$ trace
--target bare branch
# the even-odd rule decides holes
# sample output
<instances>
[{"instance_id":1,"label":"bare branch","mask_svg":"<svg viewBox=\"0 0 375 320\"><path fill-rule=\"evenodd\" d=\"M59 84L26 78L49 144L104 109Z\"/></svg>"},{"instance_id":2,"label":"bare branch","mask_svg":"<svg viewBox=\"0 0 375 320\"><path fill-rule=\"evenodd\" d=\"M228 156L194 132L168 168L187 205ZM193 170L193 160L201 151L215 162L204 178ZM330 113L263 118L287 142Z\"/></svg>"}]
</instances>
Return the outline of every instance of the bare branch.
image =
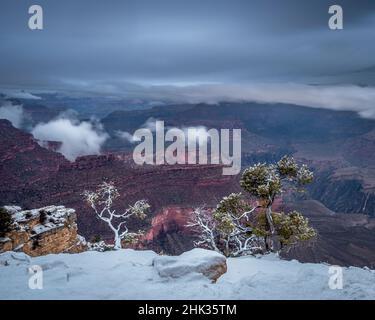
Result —
<instances>
[{"instance_id":1,"label":"bare branch","mask_svg":"<svg viewBox=\"0 0 375 320\"><path fill-rule=\"evenodd\" d=\"M121 214L116 214L116 210L112 208L114 200L119 197L119 193L113 182L103 182L97 189L95 192L91 191L84 191L83 196L87 203L91 207L98 218L107 223L110 228L114 233L115 249L121 249L121 239L128 235L129 231L126 225L127 220L133 216L143 220L146 216L146 212L150 207L146 200L142 200L138 201L127 209Z\"/></svg>"}]
</instances>

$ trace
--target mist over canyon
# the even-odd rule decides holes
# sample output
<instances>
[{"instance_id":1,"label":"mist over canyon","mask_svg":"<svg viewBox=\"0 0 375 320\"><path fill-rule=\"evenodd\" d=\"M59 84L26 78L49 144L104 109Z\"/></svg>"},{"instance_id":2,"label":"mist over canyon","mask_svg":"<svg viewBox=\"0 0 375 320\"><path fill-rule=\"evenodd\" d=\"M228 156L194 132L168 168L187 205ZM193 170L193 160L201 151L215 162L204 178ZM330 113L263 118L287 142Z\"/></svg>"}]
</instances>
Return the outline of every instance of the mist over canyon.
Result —
<instances>
[{"instance_id":1,"label":"mist over canyon","mask_svg":"<svg viewBox=\"0 0 375 320\"><path fill-rule=\"evenodd\" d=\"M163 105L154 107L144 107L134 110L127 108L131 104L124 102L123 107L104 115L94 112L89 116L79 108L73 112L61 102L64 98L47 95L45 100L6 98L8 107L13 107L15 112L22 106L23 121L15 127L15 121L0 120L1 143L0 156L1 168L0 205L16 204L26 208L35 208L53 204L66 206L77 210L78 232L89 239L98 236L110 242L112 237L106 226L90 214L81 197L83 190L93 188L103 181L114 181L119 188L121 203L126 204L145 198L150 202L152 213L145 221L130 221L131 230L146 229L146 234L138 246L173 254L178 254L193 248L194 234L185 226L193 209L200 206L214 207L221 197L240 190L238 176L222 176L222 165L136 166L132 158L133 143L118 132L132 133L152 120L162 119L167 127L188 128L240 128L242 132L242 168L260 162L273 162L286 154L306 163L314 170L315 180L304 195L294 198L287 194L276 204L278 208L297 208L307 217L318 231L318 239L283 253L283 257L312 262L327 262L345 265L375 266L375 240L373 235L375 227L375 164L372 155L375 150L375 120L364 118L354 111L339 111L284 104L242 102L238 103L231 102ZM69 157L68 147L74 147L74 157ZM83 98L82 105L89 102Z\"/></svg>"}]
</instances>

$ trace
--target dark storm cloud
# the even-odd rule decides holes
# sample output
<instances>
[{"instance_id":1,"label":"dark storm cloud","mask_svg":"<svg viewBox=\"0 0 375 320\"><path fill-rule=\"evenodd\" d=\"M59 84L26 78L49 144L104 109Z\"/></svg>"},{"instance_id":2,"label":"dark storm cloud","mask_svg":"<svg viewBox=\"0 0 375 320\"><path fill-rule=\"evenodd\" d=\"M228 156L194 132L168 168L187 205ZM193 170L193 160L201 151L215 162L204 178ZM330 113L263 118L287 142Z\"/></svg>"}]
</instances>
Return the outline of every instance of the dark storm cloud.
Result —
<instances>
[{"instance_id":1,"label":"dark storm cloud","mask_svg":"<svg viewBox=\"0 0 375 320\"><path fill-rule=\"evenodd\" d=\"M113 81L133 82L151 84L204 83L244 83L257 81L374 84L374 73L370 68L375 65L375 1L314 0L308 1L230 0L162 0L104 1L72 0L60 1L42 0L37 2L44 8L44 31L30 31L27 26L28 8L35 1L17 0L3 0L1 4L0 33L0 86L4 87L61 89L68 88L87 89L100 80L102 92L111 91ZM341 4L344 10L344 31L332 31L328 29L328 7L332 4Z\"/></svg>"}]
</instances>

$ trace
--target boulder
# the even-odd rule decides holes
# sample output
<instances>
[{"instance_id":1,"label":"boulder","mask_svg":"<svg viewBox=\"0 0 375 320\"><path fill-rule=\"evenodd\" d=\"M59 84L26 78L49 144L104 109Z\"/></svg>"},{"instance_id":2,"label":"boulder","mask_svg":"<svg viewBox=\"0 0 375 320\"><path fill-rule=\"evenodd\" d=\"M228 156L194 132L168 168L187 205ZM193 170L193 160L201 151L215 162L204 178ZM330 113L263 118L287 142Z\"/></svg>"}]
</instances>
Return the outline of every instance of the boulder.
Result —
<instances>
[{"instance_id":1,"label":"boulder","mask_svg":"<svg viewBox=\"0 0 375 320\"><path fill-rule=\"evenodd\" d=\"M214 282L223 274L227 271L226 257L214 251L196 248L190 251L185 252L179 256L159 256L153 259L153 266L161 277L173 278L177 278L185 276L189 274L196 273L203 275Z\"/></svg>"}]
</instances>

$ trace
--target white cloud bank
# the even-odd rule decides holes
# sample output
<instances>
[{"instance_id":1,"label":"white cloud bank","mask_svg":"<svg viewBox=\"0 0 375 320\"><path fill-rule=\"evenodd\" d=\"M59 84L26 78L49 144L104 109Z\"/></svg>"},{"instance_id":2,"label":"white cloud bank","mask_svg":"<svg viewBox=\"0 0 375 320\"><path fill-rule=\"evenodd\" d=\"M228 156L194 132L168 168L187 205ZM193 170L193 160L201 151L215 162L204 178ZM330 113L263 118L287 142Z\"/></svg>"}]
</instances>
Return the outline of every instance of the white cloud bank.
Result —
<instances>
[{"instance_id":1,"label":"white cloud bank","mask_svg":"<svg viewBox=\"0 0 375 320\"><path fill-rule=\"evenodd\" d=\"M0 119L6 119L10 121L14 127L19 128L20 128L24 119L23 113L23 109L22 105L13 105L13 104L9 102L5 102L0 108Z\"/></svg>"},{"instance_id":2,"label":"white cloud bank","mask_svg":"<svg viewBox=\"0 0 375 320\"><path fill-rule=\"evenodd\" d=\"M218 84L197 86L179 87L173 89L175 90L174 96L182 101L195 103L204 102L208 103L231 102L247 102L270 103L283 103L318 108L352 111L358 112L362 117L369 118L375 118L375 88L371 87L362 87L350 85L340 86L328 86L296 84L269 84L237 85L224 85ZM164 92L168 91L166 87Z\"/></svg>"},{"instance_id":3,"label":"white cloud bank","mask_svg":"<svg viewBox=\"0 0 375 320\"><path fill-rule=\"evenodd\" d=\"M58 151L64 155L69 160L74 161L78 156L99 154L102 146L108 138L108 134L103 131L100 125L96 123L87 121L79 122L80 121L64 118L59 118L46 123L38 124L31 132L35 138L44 141L60 141L62 144Z\"/></svg>"},{"instance_id":4,"label":"white cloud bank","mask_svg":"<svg viewBox=\"0 0 375 320\"><path fill-rule=\"evenodd\" d=\"M159 101L165 103L208 103L215 104L221 102L247 102L270 103L280 103L291 104L309 107L337 110L342 110L358 112L362 117L371 118L375 118L375 87L364 87L353 85L315 85L291 83L261 83L239 84L206 84L184 85L151 85L147 86L131 84L122 82L113 82L109 84L98 82L88 82L85 86L81 86L82 92L91 95L97 95L101 92L108 95L123 97L130 99L139 99L147 101Z\"/></svg>"},{"instance_id":5,"label":"white cloud bank","mask_svg":"<svg viewBox=\"0 0 375 320\"><path fill-rule=\"evenodd\" d=\"M33 100L41 100L41 98L31 93L24 90L20 90L4 89L0 89L1 93L5 94L8 98L22 99Z\"/></svg>"}]
</instances>

